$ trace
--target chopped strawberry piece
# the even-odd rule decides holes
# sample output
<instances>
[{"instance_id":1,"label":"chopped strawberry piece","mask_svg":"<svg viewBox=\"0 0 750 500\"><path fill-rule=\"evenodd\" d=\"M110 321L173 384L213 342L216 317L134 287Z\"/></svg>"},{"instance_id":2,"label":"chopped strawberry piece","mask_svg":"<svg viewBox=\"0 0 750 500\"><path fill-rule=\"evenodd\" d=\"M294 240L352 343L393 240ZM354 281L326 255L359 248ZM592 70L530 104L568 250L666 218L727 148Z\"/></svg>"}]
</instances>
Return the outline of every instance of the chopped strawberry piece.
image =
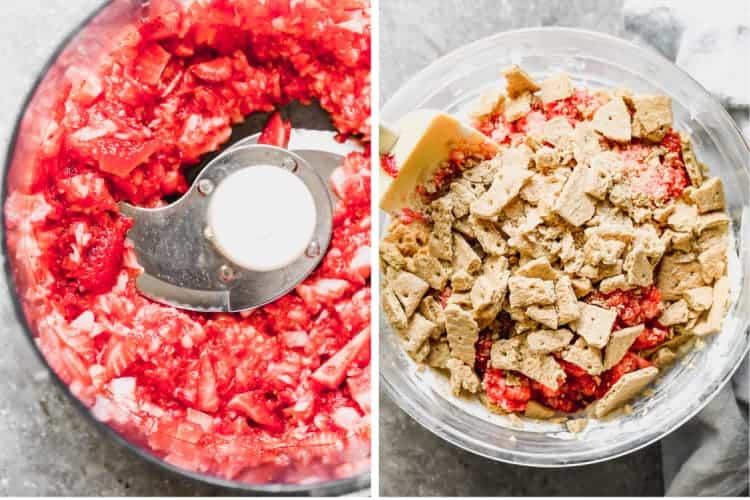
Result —
<instances>
[{"instance_id":1,"label":"chopped strawberry piece","mask_svg":"<svg viewBox=\"0 0 750 500\"><path fill-rule=\"evenodd\" d=\"M157 140L144 141L140 139L123 139L107 138L98 141L93 155L102 171L108 173L121 177L126 177L137 167L148 160L151 155L159 149L160 145Z\"/></svg>"},{"instance_id":2,"label":"chopped strawberry piece","mask_svg":"<svg viewBox=\"0 0 750 500\"><path fill-rule=\"evenodd\" d=\"M270 116L258 140L259 144L273 145L282 148L287 148L291 134L291 122L283 119L280 112L276 111Z\"/></svg>"},{"instance_id":3,"label":"chopped strawberry piece","mask_svg":"<svg viewBox=\"0 0 750 500\"><path fill-rule=\"evenodd\" d=\"M439 301L443 309L447 306L448 300L452 294L452 289L449 285L440 293L439 297Z\"/></svg>"},{"instance_id":4,"label":"chopped strawberry piece","mask_svg":"<svg viewBox=\"0 0 750 500\"><path fill-rule=\"evenodd\" d=\"M491 368L486 371L483 379L483 383L487 396L488 400L505 411L510 412L524 411L528 402L531 398L531 385L529 379L522 375L515 375L518 382L516 386L508 383L506 374L501 370Z\"/></svg>"},{"instance_id":5,"label":"chopped strawberry piece","mask_svg":"<svg viewBox=\"0 0 750 500\"><path fill-rule=\"evenodd\" d=\"M661 344L666 341L669 334L668 329L664 327L655 326L653 327L646 327L635 340L631 346L631 350L636 351L644 350L653 348Z\"/></svg>"},{"instance_id":6,"label":"chopped strawberry piece","mask_svg":"<svg viewBox=\"0 0 750 500\"><path fill-rule=\"evenodd\" d=\"M211 61L200 63L195 65L190 68L193 74L194 74L201 79L210 82L220 82L228 80L232 77L232 60L227 57L221 57Z\"/></svg>"},{"instance_id":7,"label":"chopped strawberry piece","mask_svg":"<svg viewBox=\"0 0 750 500\"><path fill-rule=\"evenodd\" d=\"M475 350L476 352L474 369L481 378L484 375L488 367L491 351L492 343L492 339L480 333L480 337L476 345Z\"/></svg>"},{"instance_id":8,"label":"chopped strawberry piece","mask_svg":"<svg viewBox=\"0 0 750 500\"><path fill-rule=\"evenodd\" d=\"M408 225L416 221L423 223L426 223L426 217L421 213L406 207L401 209L401 213L399 216L399 221L404 224Z\"/></svg>"},{"instance_id":9,"label":"chopped strawberry piece","mask_svg":"<svg viewBox=\"0 0 750 500\"><path fill-rule=\"evenodd\" d=\"M134 73L137 79L141 82L148 85L155 85L160 82L161 75L168 63L171 57L170 53L163 49L157 42L149 45L142 49L142 53L135 61Z\"/></svg>"},{"instance_id":10,"label":"chopped strawberry piece","mask_svg":"<svg viewBox=\"0 0 750 500\"><path fill-rule=\"evenodd\" d=\"M398 169L396 163L394 154L384 154L380 156L381 160L381 167L384 172L391 177L395 178L398 174Z\"/></svg>"},{"instance_id":11,"label":"chopped strawberry piece","mask_svg":"<svg viewBox=\"0 0 750 500\"><path fill-rule=\"evenodd\" d=\"M234 396L227 405L227 408L238 412L249 418L257 424L268 428L275 431L280 430L283 426L281 420L273 411L274 404L270 403L267 397L261 391L251 391Z\"/></svg>"},{"instance_id":12,"label":"chopped strawberry piece","mask_svg":"<svg viewBox=\"0 0 750 500\"><path fill-rule=\"evenodd\" d=\"M620 362L609 370L602 374L602 382L597 390L596 397L600 398L625 374L654 365L650 362L631 352L627 352Z\"/></svg>"},{"instance_id":13,"label":"chopped strawberry piece","mask_svg":"<svg viewBox=\"0 0 750 500\"><path fill-rule=\"evenodd\" d=\"M211 413L216 412L219 406L219 399L217 394L215 373L211 362L207 356L203 356L200 361L200 369L198 382L197 405L198 409Z\"/></svg>"},{"instance_id":14,"label":"chopped strawberry piece","mask_svg":"<svg viewBox=\"0 0 750 500\"><path fill-rule=\"evenodd\" d=\"M124 373L137 359L137 347L135 343L132 339L121 339L116 337L112 337L109 343L109 347L105 352L102 363L105 367L108 377L118 377Z\"/></svg>"},{"instance_id":15,"label":"chopped strawberry piece","mask_svg":"<svg viewBox=\"0 0 750 500\"><path fill-rule=\"evenodd\" d=\"M585 299L589 303L610 309L615 309L618 314L618 322L625 326L634 326L655 318L661 313L661 299L659 289L652 285L648 287L635 289L627 291L616 290L608 294L604 294L599 292L593 294Z\"/></svg>"},{"instance_id":16,"label":"chopped strawberry piece","mask_svg":"<svg viewBox=\"0 0 750 500\"><path fill-rule=\"evenodd\" d=\"M352 397L359 407L365 414L369 414L371 410L370 399L370 370L367 366L360 374L355 376L351 376L347 378L347 386Z\"/></svg>"},{"instance_id":17,"label":"chopped strawberry piece","mask_svg":"<svg viewBox=\"0 0 750 500\"><path fill-rule=\"evenodd\" d=\"M320 384L331 389L337 388L343 381L350 366L361 350L369 347L370 335L370 329L368 326L350 340L345 346L329 359L314 372L311 377Z\"/></svg>"}]
</instances>

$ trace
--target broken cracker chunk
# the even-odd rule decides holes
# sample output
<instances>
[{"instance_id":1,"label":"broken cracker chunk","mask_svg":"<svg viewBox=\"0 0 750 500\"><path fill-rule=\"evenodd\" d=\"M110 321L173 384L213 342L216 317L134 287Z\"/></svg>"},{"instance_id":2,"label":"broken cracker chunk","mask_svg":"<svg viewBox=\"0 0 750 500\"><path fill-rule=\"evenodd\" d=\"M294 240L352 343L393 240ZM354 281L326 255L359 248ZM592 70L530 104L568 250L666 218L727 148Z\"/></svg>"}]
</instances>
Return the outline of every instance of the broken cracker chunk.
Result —
<instances>
[{"instance_id":1,"label":"broken cracker chunk","mask_svg":"<svg viewBox=\"0 0 750 500\"><path fill-rule=\"evenodd\" d=\"M461 360L473 368L475 360L475 345L478 338L479 328L471 313L462 309L459 305L449 303L444 310L447 336L452 356Z\"/></svg>"},{"instance_id":2,"label":"broken cracker chunk","mask_svg":"<svg viewBox=\"0 0 750 500\"><path fill-rule=\"evenodd\" d=\"M631 119L630 114L622 98L616 97L596 110L591 122L594 129L612 141L623 143L630 142L631 138Z\"/></svg>"},{"instance_id":3,"label":"broken cracker chunk","mask_svg":"<svg viewBox=\"0 0 750 500\"><path fill-rule=\"evenodd\" d=\"M622 406L642 392L642 390L654 380L660 371L655 367L647 367L623 375L609 390L601 399L594 404L594 413L596 417L601 418L605 416L614 410Z\"/></svg>"},{"instance_id":4,"label":"broken cracker chunk","mask_svg":"<svg viewBox=\"0 0 750 500\"><path fill-rule=\"evenodd\" d=\"M558 315L558 324L563 325L575 320L580 316L580 310L578 306L577 296L572 281L567 276L563 276L555 282L555 287L556 303ZM590 281L589 288L590 290Z\"/></svg>"},{"instance_id":5,"label":"broken cracker chunk","mask_svg":"<svg viewBox=\"0 0 750 500\"><path fill-rule=\"evenodd\" d=\"M528 334L526 338L527 347L533 352L538 353L543 353L547 354L560 351L569 345L574 335L567 329L548 330L535 330Z\"/></svg>"},{"instance_id":6,"label":"broken cracker chunk","mask_svg":"<svg viewBox=\"0 0 750 500\"><path fill-rule=\"evenodd\" d=\"M687 323L688 319L689 310L687 302L682 298L666 307L659 317L658 321L661 325L668 326Z\"/></svg>"},{"instance_id":7,"label":"broken cracker chunk","mask_svg":"<svg viewBox=\"0 0 750 500\"><path fill-rule=\"evenodd\" d=\"M593 217L595 213L596 207L594 202L585 191L587 176L587 169L582 166L577 166L573 171L568 178L555 204L554 209L562 218L572 225L577 227L582 225Z\"/></svg>"},{"instance_id":8,"label":"broken cracker chunk","mask_svg":"<svg viewBox=\"0 0 750 500\"><path fill-rule=\"evenodd\" d=\"M440 290L444 289L448 278L447 274L443 266L437 258L429 254L419 253L412 258L410 265L410 270L419 277L428 283L433 289Z\"/></svg>"},{"instance_id":9,"label":"broken cracker chunk","mask_svg":"<svg viewBox=\"0 0 750 500\"><path fill-rule=\"evenodd\" d=\"M460 359L450 358L445 365L450 373L450 382L452 391L455 396L459 397L464 390L473 394L477 392L480 386L480 381L478 377L471 367L467 365Z\"/></svg>"},{"instance_id":10,"label":"broken cracker chunk","mask_svg":"<svg viewBox=\"0 0 750 500\"><path fill-rule=\"evenodd\" d=\"M693 335L704 336L717 333L721 331L723 320L729 304L730 290L728 277L724 276L715 283L713 289L711 309L708 312L705 319L698 322L692 330Z\"/></svg>"},{"instance_id":11,"label":"broken cracker chunk","mask_svg":"<svg viewBox=\"0 0 750 500\"><path fill-rule=\"evenodd\" d=\"M580 336L584 338L589 345L599 348L605 347L608 342L617 314L616 311L603 308L582 302L579 302L580 316L571 326Z\"/></svg>"},{"instance_id":12,"label":"broken cracker chunk","mask_svg":"<svg viewBox=\"0 0 750 500\"><path fill-rule=\"evenodd\" d=\"M647 139L653 142L657 142L661 141L672 126L673 119L672 110L672 106L670 97L662 95L638 95L630 98L634 111L632 118L632 136L638 138Z\"/></svg>"},{"instance_id":13,"label":"broken cracker chunk","mask_svg":"<svg viewBox=\"0 0 750 500\"><path fill-rule=\"evenodd\" d=\"M618 330L611 333L609 342L606 347L603 365L604 370L609 370L620 362L632 345L638 336L644 331L645 327L643 324L638 325Z\"/></svg>"},{"instance_id":14,"label":"broken cracker chunk","mask_svg":"<svg viewBox=\"0 0 750 500\"><path fill-rule=\"evenodd\" d=\"M692 186L698 187L703 183L704 173L703 166L698 161L695 155L690 138L681 135L681 150L686 170Z\"/></svg>"},{"instance_id":15,"label":"broken cracker chunk","mask_svg":"<svg viewBox=\"0 0 750 500\"><path fill-rule=\"evenodd\" d=\"M397 330L405 329L408 323L408 319L399 300L394 292L390 287L386 287L383 291L381 295L382 306L388 320Z\"/></svg>"},{"instance_id":16,"label":"broken cracker chunk","mask_svg":"<svg viewBox=\"0 0 750 500\"><path fill-rule=\"evenodd\" d=\"M409 319L412 316L418 307L421 300L429 288L429 284L414 274L404 271L399 273L390 285L393 291L403 306L404 312Z\"/></svg>"},{"instance_id":17,"label":"broken cracker chunk","mask_svg":"<svg viewBox=\"0 0 750 500\"><path fill-rule=\"evenodd\" d=\"M536 304L541 305L552 305L555 301L554 282L550 280L544 280L536 278L528 278L520 276L512 276L508 281L510 296L509 300L511 308L521 308Z\"/></svg>"},{"instance_id":18,"label":"broken cracker chunk","mask_svg":"<svg viewBox=\"0 0 750 500\"><path fill-rule=\"evenodd\" d=\"M549 328L554 329L558 328L558 317L557 312L554 306L548 306L544 307L536 306L531 306L527 308L526 313L527 317Z\"/></svg>"},{"instance_id":19,"label":"broken cracker chunk","mask_svg":"<svg viewBox=\"0 0 750 500\"><path fill-rule=\"evenodd\" d=\"M698 187L690 192L690 197L696 205L700 213L710 212L716 210L723 210L725 207L725 199L722 181L717 176L706 180Z\"/></svg>"},{"instance_id":20,"label":"broken cracker chunk","mask_svg":"<svg viewBox=\"0 0 750 500\"><path fill-rule=\"evenodd\" d=\"M685 291L683 295L690 309L700 312L707 310L712 306L713 287L704 286Z\"/></svg>"},{"instance_id":21,"label":"broken cracker chunk","mask_svg":"<svg viewBox=\"0 0 750 500\"><path fill-rule=\"evenodd\" d=\"M573 93L573 88L569 77L566 73L562 73L550 77L541 82L540 97L543 103L547 104L570 97Z\"/></svg>"},{"instance_id":22,"label":"broken cracker chunk","mask_svg":"<svg viewBox=\"0 0 750 500\"><path fill-rule=\"evenodd\" d=\"M574 344L565 348L560 357L564 360L577 366L583 369L589 374L595 376L601 374L603 370L603 366L602 357L600 349L587 344L583 338L579 338Z\"/></svg>"},{"instance_id":23,"label":"broken cracker chunk","mask_svg":"<svg viewBox=\"0 0 750 500\"><path fill-rule=\"evenodd\" d=\"M406 343L405 348L409 353L413 354L417 353L427 340L431 337L433 337L438 327L433 323L425 318L420 313L415 313L410 322L404 334L406 338Z\"/></svg>"},{"instance_id":24,"label":"broken cracker chunk","mask_svg":"<svg viewBox=\"0 0 750 500\"><path fill-rule=\"evenodd\" d=\"M498 216L509 203L517 197L521 189L534 173L527 168L531 158L531 152L526 146L505 151L502 155L502 167L493 180L489 189L478 199L470 205L470 210L473 215L484 218L492 218Z\"/></svg>"},{"instance_id":25,"label":"broken cracker chunk","mask_svg":"<svg viewBox=\"0 0 750 500\"><path fill-rule=\"evenodd\" d=\"M517 65L514 64L502 71L506 79L506 94L511 98L515 98L525 93L533 93L541 89L528 74Z\"/></svg>"}]
</instances>

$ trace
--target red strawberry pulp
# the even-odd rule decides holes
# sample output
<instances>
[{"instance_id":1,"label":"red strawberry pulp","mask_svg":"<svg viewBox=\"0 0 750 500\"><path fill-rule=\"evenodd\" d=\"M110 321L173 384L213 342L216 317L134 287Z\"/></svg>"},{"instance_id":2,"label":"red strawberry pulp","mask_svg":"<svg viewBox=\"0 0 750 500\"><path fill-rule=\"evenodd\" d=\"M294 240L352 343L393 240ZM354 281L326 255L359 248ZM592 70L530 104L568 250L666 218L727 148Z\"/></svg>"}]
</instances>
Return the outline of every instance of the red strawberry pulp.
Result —
<instances>
[{"instance_id":1,"label":"red strawberry pulp","mask_svg":"<svg viewBox=\"0 0 750 500\"><path fill-rule=\"evenodd\" d=\"M140 270L125 236L132 222L117 213L118 200L155 208L188 188L183 169L226 142L234 125L254 111L268 112L293 100L316 101L329 112L340 136L356 136L369 145L370 84L369 3L360 0L303 2L244 0L216 0L188 3L169 0L151 0L147 18L118 32L114 50L87 71L72 72L58 91L46 131L22 184L11 188L5 207L8 246L23 305L39 346L50 366L94 415L152 453L181 468L251 483L308 483L347 477L369 469L370 152L350 154L329 180L337 199L331 245L319 268L295 290L274 303L247 314L197 314L157 304L139 295L133 283ZM285 146L289 139L289 124L274 113L261 138L264 143Z\"/></svg>"}]
</instances>

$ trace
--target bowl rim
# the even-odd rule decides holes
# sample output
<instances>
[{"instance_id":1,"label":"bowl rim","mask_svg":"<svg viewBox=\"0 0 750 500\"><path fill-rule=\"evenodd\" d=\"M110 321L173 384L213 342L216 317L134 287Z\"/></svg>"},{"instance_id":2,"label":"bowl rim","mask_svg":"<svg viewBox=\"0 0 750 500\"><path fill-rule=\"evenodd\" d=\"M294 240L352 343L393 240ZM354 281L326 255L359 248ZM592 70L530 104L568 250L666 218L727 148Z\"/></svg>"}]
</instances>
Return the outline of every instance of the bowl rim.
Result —
<instances>
[{"instance_id":1,"label":"bowl rim","mask_svg":"<svg viewBox=\"0 0 750 500\"><path fill-rule=\"evenodd\" d=\"M718 382L713 392L668 428L629 449L617 452L602 458L596 458L558 463L545 462L527 459L536 455L514 452L526 460L495 456L487 452L470 448L468 443L462 441L478 441L445 425L430 413L425 411L408 397L400 397L402 391L386 376L385 371L380 370L380 380L387 396L402 410L420 425L440 438L466 451L495 461L522 466L542 468L565 468L582 466L609 461L640 450L662 439L682 426L706 407L729 382L750 351L750 341L746 341L742 354L737 361ZM479 39L454 49L434 60L403 82L381 107L381 113L385 113L390 105L404 99L410 87L427 76L438 66L446 66L452 61L463 59L465 54L475 52L504 38L522 34L539 34L545 36L557 34L597 39L619 45L623 48L642 52L669 66L701 89L720 110L723 120L729 123L740 139L746 153L750 155L750 145L739 127L723 105L702 85L688 73L650 46L641 46L619 37L603 32L577 28L548 26L525 28L502 31ZM744 331L739 332L746 336L750 334L750 324L745 320ZM744 170L750 170L749 165L743 164ZM750 221L743 221L747 225Z\"/></svg>"},{"instance_id":2,"label":"bowl rim","mask_svg":"<svg viewBox=\"0 0 750 500\"><path fill-rule=\"evenodd\" d=\"M371 484L371 470L352 477L311 484L285 484L281 483L259 484L246 483L195 472L172 465L130 442L110 426L94 417L89 408L79 400L51 367L39 347L17 294L17 284L9 258L5 217L5 203L9 193L8 178L20 132L22 121L41 84L60 56L89 24L105 12L107 8L119 0L101 0L101 4L70 30L58 43L38 72L34 80L23 98L14 123L4 158L2 176L2 188L0 192L0 201L3 215L0 219L1 247L6 285L5 295L10 297L15 320L21 327L35 355L50 375L51 379L89 424L119 446L126 449L146 462L154 465L177 478L184 477L213 486L223 487L238 492L268 494L274 495L291 494L307 496L336 496L355 492L369 488Z\"/></svg>"}]
</instances>

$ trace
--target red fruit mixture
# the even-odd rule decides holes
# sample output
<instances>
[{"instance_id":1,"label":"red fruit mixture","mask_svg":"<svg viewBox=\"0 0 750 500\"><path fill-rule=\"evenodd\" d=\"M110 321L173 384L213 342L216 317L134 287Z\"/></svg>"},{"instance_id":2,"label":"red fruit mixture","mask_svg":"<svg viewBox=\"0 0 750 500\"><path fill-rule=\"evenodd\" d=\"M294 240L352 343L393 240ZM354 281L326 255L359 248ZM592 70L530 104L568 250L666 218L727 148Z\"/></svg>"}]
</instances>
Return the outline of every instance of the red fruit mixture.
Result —
<instances>
[{"instance_id":1,"label":"red fruit mixture","mask_svg":"<svg viewBox=\"0 0 750 500\"><path fill-rule=\"evenodd\" d=\"M23 167L29 182L10 192L5 208L8 243L28 319L38 334L36 340L52 368L94 415L174 465L195 471L253 483L318 481L351 476L369 468L370 163L368 154L352 153L330 179L337 197L331 246L318 269L292 293L265 307L248 314L195 314L154 303L137 294L133 279L141 272L124 237L132 222L118 214L117 200L157 207L166 196L183 193L188 186L182 170L226 142L232 126L254 111L269 111L292 100L317 101L329 112L341 136L355 135L369 142L370 84L369 4L362 0L304 2L237 0L194 2L185 7L175 0L151 1L149 18L119 32L115 50L100 61L99 66L75 73L60 87L47 131L33 163ZM263 142L285 145L290 127L275 114L263 134Z\"/></svg>"},{"instance_id":2,"label":"red fruit mixture","mask_svg":"<svg viewBox=\"0 0 750 500\"><path fill-rule=\"evenodd\" d=\"M475 370L482 379L489 402L508 412L523 412L529 400L537 401L549 408L568 413L579 411L603 396L624 374L653 365L635 353L639 351L654 348L668 339L669 330L655 321L661 312L660 294L655 286L626 291L617 290L608 294L595 293L585 298L587 302L606 308L617 310L617 315L614 330L645 323L646 327L632 345L629 351L617 365L597 376L590 375L581 367L557 357L556 360L567 375L556 391L519 373L512 373L512 383L508 383L508 373L502 370L488 368L492 339L482 334L476 344Z\"/></svg>"}]
</instances>

